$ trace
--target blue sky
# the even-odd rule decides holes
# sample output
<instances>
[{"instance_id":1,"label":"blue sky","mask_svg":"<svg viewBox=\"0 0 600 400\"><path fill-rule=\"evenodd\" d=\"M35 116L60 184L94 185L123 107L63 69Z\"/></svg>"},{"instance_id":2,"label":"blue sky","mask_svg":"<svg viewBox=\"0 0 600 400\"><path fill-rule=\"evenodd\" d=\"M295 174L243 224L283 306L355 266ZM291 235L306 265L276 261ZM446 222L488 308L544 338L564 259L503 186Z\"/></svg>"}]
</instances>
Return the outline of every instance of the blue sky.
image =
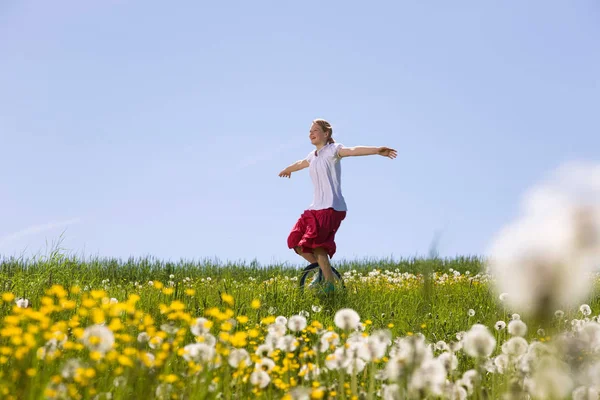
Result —
<instances>
[{"instance_id":1,"label":"blue sky","mask_svg":"<svg viewBox=\"0 0 600 400\"><path fill-rule=\"evenodd\" d=\"M343 159L342 185L349 212L338 233L336 259L426 256L433 239L440 233L439 255L483 255L492 236L517 214L522 193L567 160L597 160L600 151L600 5L597 1L383 2L254 2L64 1L41 2L8 0L0 3L0 217L0 255L40 254L64 232L63 247L83 256L139 257L149 255L167 260L211 258L304 264L285 244L290 229L313 197L308 171L295 173L290 180L277 177L279 171L312 150L308 135L311 120L320 116L331 121L337 141L347 145L384 145L398 149L397 160L377 156Z\"/></svg>"}]
</instances>

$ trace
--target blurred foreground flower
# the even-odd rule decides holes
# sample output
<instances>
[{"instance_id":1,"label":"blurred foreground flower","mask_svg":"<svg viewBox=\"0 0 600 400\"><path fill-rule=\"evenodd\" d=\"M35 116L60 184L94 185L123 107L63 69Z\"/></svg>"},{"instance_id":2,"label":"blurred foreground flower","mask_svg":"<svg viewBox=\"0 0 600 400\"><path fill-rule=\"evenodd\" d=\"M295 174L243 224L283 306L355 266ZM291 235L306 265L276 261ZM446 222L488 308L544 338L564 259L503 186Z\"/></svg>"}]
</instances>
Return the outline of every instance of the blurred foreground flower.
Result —
<instances>
[{"instance_id":1,"label":"blurred foreground flower","mask_svg":"<svg viewBox=\"0 0 600 400\"><path fill-rule=\"evenodd\" d=\"M593 283L591 275L600 265L600 165L593 165L577 163L566 165L556 171L551 180L533 188L526 196L522 215L498 234L491 245L489 271L496 279L497 291L503 294L509 304L521 312L548 319L556 309L577 305L587 297Z\"/></svg>"}]
</instances>

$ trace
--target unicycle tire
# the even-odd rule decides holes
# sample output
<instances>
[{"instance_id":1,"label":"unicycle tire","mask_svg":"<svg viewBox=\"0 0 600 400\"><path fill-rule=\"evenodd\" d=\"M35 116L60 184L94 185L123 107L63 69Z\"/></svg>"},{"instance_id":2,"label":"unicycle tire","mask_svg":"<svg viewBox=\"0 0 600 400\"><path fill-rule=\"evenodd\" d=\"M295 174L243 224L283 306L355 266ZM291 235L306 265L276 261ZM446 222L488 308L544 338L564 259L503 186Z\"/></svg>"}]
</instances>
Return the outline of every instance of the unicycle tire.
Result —
<instances>
[{"instance_id":1,"label":"unicycle tire","mask_svg":"<svg viewBox=\"0 0 600 400\"><path fill-rule=\"evenodd\" d=\"M322 272L317 262L304 268L299 279L299 288L302 290L311 282L317 274L322 280L323 278ZM341 274L332 265L332 271L343 288L345 287Z\"/></svg>"}]
</instances>

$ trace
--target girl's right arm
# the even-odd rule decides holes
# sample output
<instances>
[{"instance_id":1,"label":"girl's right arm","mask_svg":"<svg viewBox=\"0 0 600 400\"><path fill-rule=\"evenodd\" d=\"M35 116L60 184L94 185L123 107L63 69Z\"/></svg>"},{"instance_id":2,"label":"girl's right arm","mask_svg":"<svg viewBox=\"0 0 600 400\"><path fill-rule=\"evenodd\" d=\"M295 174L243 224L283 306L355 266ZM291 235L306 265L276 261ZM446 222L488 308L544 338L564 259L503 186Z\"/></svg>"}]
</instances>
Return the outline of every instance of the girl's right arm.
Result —
<instances>
[{"instance_id":1,"label":"girl's right arm","mask_svg":"<svg viewBox=\"0 0 600 400\"><path fill-rule=\"evenodd\" d=\"M309 162L305 159L296 162L290 165L279 173L279 177L286 177L291 178L291 173L294 172L301 170L308 167L309 166Z\"/></svg>"}]
</instances>

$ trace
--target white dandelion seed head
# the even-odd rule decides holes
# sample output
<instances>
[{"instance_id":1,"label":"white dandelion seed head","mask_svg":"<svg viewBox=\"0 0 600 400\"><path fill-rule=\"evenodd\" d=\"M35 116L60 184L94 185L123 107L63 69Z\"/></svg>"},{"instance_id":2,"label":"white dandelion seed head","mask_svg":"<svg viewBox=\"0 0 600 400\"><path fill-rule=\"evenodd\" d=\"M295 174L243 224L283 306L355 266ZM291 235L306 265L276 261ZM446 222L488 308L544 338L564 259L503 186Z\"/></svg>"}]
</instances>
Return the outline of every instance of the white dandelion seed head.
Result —
<instances>
[{"instance_id":1,"label":"white dandelion seed head","mask_svg":"<svg viewBox=\"0 0 600 400\"><path fill-rule=\"evenodd\" d=\"M352 359L346 355L344 347L339 347L333 353L328 355L325 360L325 364L328 370L336 370L343 369L347 368Z\"/></svg>"},{"instance_id":2,"label":"white dandelion seed head","mask_svg":"<svg viewBox=\"0 0 600 400\"><path fill-rule=\"evenodd\" d=\"M519 336L515 336L510 339L502 345L502 350L505 354L513 356L519 356L524 354L527 352L529 344L525 339Z\"/></svg>"},{"instance_id":3,"label":"white dandelion seed head","mask_svg":"<svg viewBox=\"0 0 600 400\"><path fill-rule=\"evenodd\" d=\"M306 317L299 315L295 315L290 318L288 322L288 327L291 331L298 332L303 331L307 326L307 322Z\"/></svg>"},{"instance_id":4,"label":"white dandelion seed head","mask_svg":"<svg viewBox=\"0 0 600 400\"><path fill-rule=\"evenodd\" d=\"M527 326L523 321L519 320L511 320L508 325L508 333L513 336L520 336L522 337L526 335L527 331Z\"/></svg>"},{"instance_id":5,"label":"white dandelion seed head","mask_svg":"<svg viewBox=\"0 0 600 400\"><path fill-rule=\"evenodd\" d=\"M500 331L505 329L506 327L506 323L504 321L500 320L496 322L494 326L497 331Z\"/></svg>"},{"instance_id":6,"label":"white dandelion seed head","mask_svg":"<svg viewBox=\"0 0 600 400\"><path fill-rule=\"evenodd\" d=\"M255 351L255 354L260 357L265 358L265 357L270 355L270 354L274 349L275 348L271 345L265 343L258 346Z\"/></svg>"},{"instance_id":7,"label":"white dandelion seed head","mask_svg":"<svg viewBox=\"0 0 600 400\"><path fill-rule=\"evenodd\" d=\"M555 317L558 319L562 319L564 316L564 311L560 310L556 310L555 313Z\"/></svg>"},{"instance_id":8,"label":"white dandelion seed head","mask_svg":"<svg viewBox=\"0 0 600 400\"><path fill-rule=\"evenodd\" d=\"M445 352L450 350L450 348L448 344L444 341L438 341L437 343L436 341L435 348L436 350Z\"/></svg>"},{"instance_id":9,"label":"white dandelion seed head","mask_svg":"<svg viewBox=\"0 0 600 400\"><path fill-rule=\"evenodd\" d=\"M275 323L268 326L268 334L273 336L277 338L283 337L286 333L287 332L287 328L285 324Z\"/></svg>"},{"instance_id":10,"label":"white dandelion seed head","mask_svg":"<svg viewBox=\"0 0 600 400\"><path fill-rule=\"evenodd\" d=\"M508 355L503 353L497 356L493 359L494 364L496 368L497 373L502 374L507 370L509 363L509 359Z\"/></svg>"},{"instance_id":11,"label":"white dandelion seed head","mask_svg":"<svg viewBox=\"0 0 600 400\"><path fill-rule=\"evenodd\" d=\"M455 354L447 351L438 356L439 361L440 361L448 373L457 369L458 367L458 359Z\"/></svg>"},{"instance_id":12,"label":"white dandelion seed head","mask_svg":"<svg viewBox=\"0 0 600 400\"><path fill-rule=\"evenodd\" d=\"M288 353L294 352L297 347L298 347L299 343L296 337L292 335L286 335L284 336L279 338L279 339L276 346L278 349Z\"/></svg>"},{"instance_id":13,"label":"white dandelion seed head","mask_svg":"<svg viewBox=\"0 0 600 400\"><path fill-rule=\"evenodd\" d=\"M360 318L357 312L352 309L348 308L344 308L337 311L334 317L334 321L336 326L341 329L346 330L353 330L357 329L360 322Z\"/></svg>"},{"instance_id":14,"label":"white dandelion seed head","mask_svg":"<svg viewBox=\"0 0 600 400\"><path fill-rule=\"evenodd\" d=\"M315 313L320 313L322 311L322 307L320 306L312 305L311 308L314 314Z\"/></svg>"},{"instance_id":15,"label":"white dandelion seed head","mask_svg":"<svg viewBox=\"0 0 600 400\"><path fill-rule=\"evenodd\" d=\"M597 400L600 396L600 392L595 387L589 387L581 386L577 388L572 392L572 400Z\"/></svg>"},{"instance_id":16,"label":"white dandelion seed head","mask_svg":"<svg viewBox=\"0 0 600 400\"><path fill-rule=\"evenodd\" d=\"M590 314L591 316L592 311L589 305L587 304L582 304L579 309L582 314L586 317L588 317Z\"/></svg>"},{"instance_id":17,"label":"white dandelion seed head","mask_svg":"<svg viewBox=\"0 0 600 400\"><path fill-rule=\"evenodd\" d=\"M537 331L537 335L543 337L541 336L545 336L545 330L543 328L539 328Z\"/></svg>"},{"instance_id":18,"label":"white dandelion seed head","mask_svg":"<svg viewBox=\"0 0 600 400\"><path fill-rule=\"evenodd\" d=\"M502 302L506 302L508 299L508 293L504 293L506 292L499 294L499 300Z\"/></svg>"},{"instance_id":19,"label":"white dandelion seed head","mask_svg":"<svg viewBox=\"0 0 600 400\"><path fill-rule=\"evenodd\" d=\"M19 298L15 300L15 302L16 306L20 308L28 308L28 307L30 303L28 299L24 298Z\"/></svg>"},{"instance_id":20,"label":"white dandelion seed head","mask_svg":"<svg viewBox=\"0 0 600 400\"><path fill-rule=\"evenodd\" d=\"M575 306L587 297L594 281L588 278L597 267L597 261L600 254L600 192L599 177L600 165L574 163L561 166L548 181L536 186L526 194L520 217L497 234L487 252L491 255L489 269L496 281L496 289L509 294L509 304L526 313L535 313L562 305Z\"/></svg>"},{"instance_id":21,"label":"white dandelion seed head","mask_svg":"<svg viewBox=\"0 0 600 400\"><path fill-rule=\"evenodd\" d=\"M496 344L496 340L485 325L479 324L475 324L471 328L465 335L463 339L463 348L466 354L472 357L489 357L493 350Z\"/></svg>"},{"instance_id":22,"label":"white dandelion seed head","mask_svg":"<svg viewBox=\"0 0 600 400\"><path fill-rule=\"evenodd\" d=\"M243 367L249 366L251 364L251 360L248 351L244 349L235 349L230 352L228 359L228 362L230 366L234 368Z\"/></svg>"},{"instance_id":23,"label":"white dandelion seed head","mask_svg":"<svg viewBox=\"0 0 600 400\"><path fill-rule=\"evenodd\" d=\"M265 357L263 357L255 363L255 370L263 370L269 373L275 368L276 364L271 358Z\"/></svg>"},{"instance_id":24,"label":"white dandelion seed head","mask_svg":"<svg viewBox=\"0 0 600 400\"><path fill-rule=\"evenodd\" d=\"M338 346L340 342L340 335L333 331L327 331L321 336L320 343L320 352L326 352L332 346Z\"/></svg>"},{"instance_id":25,"label":"white dandelion seed head","mask_svg":"<svg viewBox=\"0 0 600 400\"><path fill-rule=\"evenodd\" d=\"M471 317L475 316L475 310L473 309L469 309L467 313L469 317Z\"/></svg>"},{"instance_id":26,"label":"white dandelion seed head","mask_svg":"<svg viewBox=\"0 0 600 400\"><path fill-rule=\"evenodd\" d=\"M525 378L524 384L529 394L535 398L565 398L574 390L574 383L569 373L569 368L567 364L553 357L547 356L542 358L539 362L536 369L530 377Z\"/></svg>"},{"instance_id":27,"label":"white dandelion seed head","mask_svg":"<svg viewBox=\"0 0 600 400\"><path fill-rule=\"evenodd\" d=\"M304 310L303 310L298 313L298 315L299 315L307 319L308 317L309 319L310 313L308 311Z\"/></svg>"},{"instance_id":28,"label":"white dandelion seed head","mask_svg":"<svg viewBox=\"0 0 600 400\"><path fill-rule=\"evenodd\" d=\"M428 393L434 396L440 396L442 393L442 387L447 378L447 372L442 362L437 358L433 358L423 362L413 373L409 382L408 389L410 393L416 394L424 392Z\"/></svg>"},{"instance_id":29,"label":"white dandelion seed head","mask_svg":"<svg viewBox=\"0 0 600 400\"><path fill-rule=\"evenodd\" d=\"M147 343L150 339L150 337L148 333L146 332L140 332L137 337L137 341L142 344Z\"/></svg>"},{"instance_id":30,"label":"white dandelion seed head","mask_svg":"<svg viewBox=\"0 0 600 400\"><path fill-rule=\"evenodd\" d=\"M194 336L200 336L206 334L210 332L210 321L207 319L203 317L198 317L200 318L196 318L193 325L191 325L190 330Z\"/></svg>"},{"instance_id":31,"label":"white dandelion seed head","mask_svg":"<svg viewBox=\"0 0 600 400\"><path fill-rule=\"evenodd\" d=\"M93 325L86 328L83 335L82 340L84 345L91 351L96 351L102 354L104 354L109 351L113 347L115 340L113 332L107 327L102 325Z\"/></svg>"},{"instance_id":32,"label":"white dandelion seed head","mask_svg":"<svg viewBox=\"0 0 600 400\"><path fill-rule=\"evenodd\" d=\"M511 316L511 320L521 320L521 316L517 313L513 313Z\"/></svg>"},{"instance_id":33,"label":"white dandelion seed head","mask_svg":"<svg viewBox=\"0 0 600 400\"><path fill-rule=\"evenodd\" d=\"M216 352L215 348L204 343L193 343L186 345L183 349L184 351L182 357L187 361L193 361L197 363L203 363L205 364L211 362L215 358Z\"/></svg>"},{"instance_id":34,"label":"white dandelion seed head","mask_svg":"<svg viewBox=\"0 0 600 400\"><path fill-rule=\"evenodd\" d=\"M288 321L287 318L284 316L279 316L275 319L275 323L278 324L286 326Z\"/></svg>"}]
</instances>

